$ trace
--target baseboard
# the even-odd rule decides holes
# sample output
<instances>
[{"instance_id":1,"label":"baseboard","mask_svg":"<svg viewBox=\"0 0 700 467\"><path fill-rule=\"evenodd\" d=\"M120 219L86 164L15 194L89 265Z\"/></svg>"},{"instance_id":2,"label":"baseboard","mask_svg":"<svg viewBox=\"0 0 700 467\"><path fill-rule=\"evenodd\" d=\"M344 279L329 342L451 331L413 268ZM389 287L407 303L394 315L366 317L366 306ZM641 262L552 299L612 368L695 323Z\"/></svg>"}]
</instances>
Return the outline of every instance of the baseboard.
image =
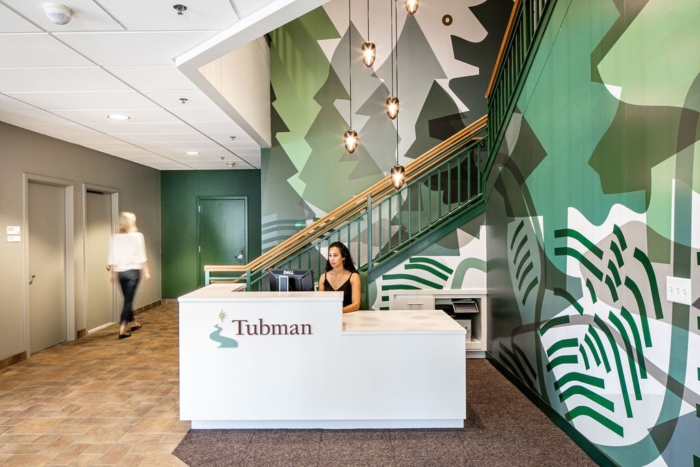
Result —
<instances>
[{"instance_id":1,"label":"baseboard","mask_svg":"<svg viewBox=\"0 0 700 467\"><path fill-rule=\"evenodd\" d=\"M178 299L163 299L163 304L179 304Z\"/></svg>"},{"instance_id":2,"label":"baseboard","mask_svg":"<svg viewBox=\"0 0 700 467\"><path fill-rule=\"evenodd\" d=\"M86 336L87 336L87 330L85 329L81 329L77 331L77 339L80 339Z\"/></svg>"},{"instance_id":3,"label":"baseboard","mask_svg":"<svg viewBox=\"0 0 700 467\"><path fill-rule=\"evenodd\" d=\"M164 300L158 300L156 301L151 303L147 305L134 309L134 314L137 314L148 310L161 305L163 301Z\"/></svg>"},{"instance_id":4,"label":"baseboard","mask_svg":"<svg viewBox=\"0 0 700 467\"><path fill-rule=\"evenodd\" d=\"M27 355L26 351L24 351L6 358L0 360L0 369L3 369L27 359Z\"/></svg>"},{"instance_id":5,"label":"baseboard","mask_svg":"<svg viewBox=\"0 0 700 467\"><path fill-rule=\"evenodd\" d=\"M526 385L518 378L506 367L497 360L493 356L490 352L486 352L486 359L521 392L534 404L560 429L590 457L595 462L600 466L609 467L616 467L619 465L611 460L592 443L569 423L533 390Z\"/></svg>"}]
</instances>

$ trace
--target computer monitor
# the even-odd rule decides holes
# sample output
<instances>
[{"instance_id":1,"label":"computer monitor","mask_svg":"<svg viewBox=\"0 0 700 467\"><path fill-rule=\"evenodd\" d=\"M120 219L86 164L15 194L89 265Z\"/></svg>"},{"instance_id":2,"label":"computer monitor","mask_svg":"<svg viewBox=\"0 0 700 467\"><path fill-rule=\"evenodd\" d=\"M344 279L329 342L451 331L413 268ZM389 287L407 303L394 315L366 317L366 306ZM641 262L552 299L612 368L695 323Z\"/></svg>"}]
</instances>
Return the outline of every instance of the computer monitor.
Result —
<instances>
[{"instance_id":1,"label":"computer monitor","mask_svg":"<svg viewBox=\"0 0 700 467\"><path fill-rule=\"evenodd\" d=\"M285 269L270 269L268 272L270 291L314 291L313 270Z\"/></svg>"}]
</instances>

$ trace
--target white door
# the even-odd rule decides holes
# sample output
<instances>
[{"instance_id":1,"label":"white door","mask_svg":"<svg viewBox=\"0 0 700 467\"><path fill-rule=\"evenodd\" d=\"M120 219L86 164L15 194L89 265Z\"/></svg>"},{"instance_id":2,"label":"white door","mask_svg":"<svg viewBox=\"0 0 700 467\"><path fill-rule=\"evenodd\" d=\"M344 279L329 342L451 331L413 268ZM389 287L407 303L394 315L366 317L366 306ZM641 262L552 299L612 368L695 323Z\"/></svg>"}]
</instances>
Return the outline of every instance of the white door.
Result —
<instances>
[{"instance_id":1,"label":"white door","mask_svg":"<svg viewBox=\"0 0 700 467\"><path fill-rule=\"evenodd\" d=\"M111 194L93 191L86 191L86 241L87 315L86 319L88 332L109 325L114 321L113 308L113 288L109 280L107 265L110 238L112 231Z\"/></svg>"},{"instance_id":2,"label":"white door","mask_svg":"<svg viewBox=\"0 0 700 467\"><path fill-rule=\"evenodd\" d=\"M66 237L64 187L32 182L28 183L28 243L29 265L29 348L32 353L65 341L67 336L66 319Z\"/></svg>"}]
</instances>

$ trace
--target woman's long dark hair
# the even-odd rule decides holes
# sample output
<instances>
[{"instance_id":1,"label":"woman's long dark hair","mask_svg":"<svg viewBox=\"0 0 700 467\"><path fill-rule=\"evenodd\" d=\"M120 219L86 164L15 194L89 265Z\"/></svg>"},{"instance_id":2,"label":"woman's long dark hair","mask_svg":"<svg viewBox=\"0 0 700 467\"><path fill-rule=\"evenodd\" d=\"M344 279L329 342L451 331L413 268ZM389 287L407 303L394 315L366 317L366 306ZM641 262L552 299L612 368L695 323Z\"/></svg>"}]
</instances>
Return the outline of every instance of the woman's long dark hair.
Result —
<instances>
[{"instance_id":1,"label":"woman's long dark hair","mask_svg":"<svg viewBox=\"0 0 700 467\"><path fill-rule=\"evenodd\" d=\"M328 251L332 248L338 248L343 259L343 265L345 269L351 272L358 272L353 262L349 249L341 242L334 242L329 246ZM333 269L328 259L324 270L327 272Z\"/></svg>"}]
</instances>

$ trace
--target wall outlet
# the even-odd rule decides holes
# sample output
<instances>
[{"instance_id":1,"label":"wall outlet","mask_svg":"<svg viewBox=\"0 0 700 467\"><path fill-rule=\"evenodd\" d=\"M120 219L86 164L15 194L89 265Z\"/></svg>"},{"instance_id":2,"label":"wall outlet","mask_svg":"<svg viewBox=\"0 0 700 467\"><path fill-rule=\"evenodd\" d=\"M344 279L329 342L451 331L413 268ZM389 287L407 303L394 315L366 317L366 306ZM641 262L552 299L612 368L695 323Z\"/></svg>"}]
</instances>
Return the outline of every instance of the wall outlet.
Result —
<instances>
[{"instance_id":1,"label":"wall outlet","mask_svg":"<svg viewBox=\"0 0 700 467\"><path fill-rule=\"evenodd\" d=\"M675 277L667 276L666 288L667 300L672 302L689 305L692 305L691 281L690 279L679 278Z\"/></svg>"}]
</instances>

